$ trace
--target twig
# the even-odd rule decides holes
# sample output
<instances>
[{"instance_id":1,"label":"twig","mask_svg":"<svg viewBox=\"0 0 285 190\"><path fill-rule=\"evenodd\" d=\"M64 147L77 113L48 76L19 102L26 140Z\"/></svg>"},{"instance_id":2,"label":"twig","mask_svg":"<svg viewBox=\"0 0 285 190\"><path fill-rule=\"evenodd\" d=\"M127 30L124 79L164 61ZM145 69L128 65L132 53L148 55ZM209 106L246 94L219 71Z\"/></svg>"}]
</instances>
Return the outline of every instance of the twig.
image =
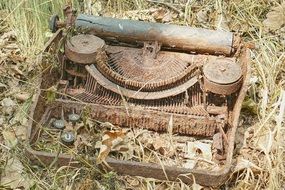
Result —
<instances>
[{"instance_id":1,"label":"twig","mask_svg":"<svg viewBox=\"0 0 285 190\"><path fill-rule=\"evenodd\" d=\"M0 142L0 146L1 146L7 149L7 150L11 150L12 149L7 146L1 143Z\"/></svg>"},{"instance_id":2,"label":"twig","mask_svg":"<svg viewBox=\"0 0 285 190\"><path fill-rule=\"evenodd\" d=\"M227 144L229 144L228 138L227 137L223 129L219 123L218 126L218 127L223 137Z\"/></svg>"},{"instance_id":3,"label":"twig","mask_svg":"<svg viewBox=\"0 0 285 190\"><path fill-rule=\"evenodd\" d=\"M166 6L172 9L178 13L180 13L178 14L182 17L184 17L184 13L180 10L174 6L172 4L160 1L154 0L146 0L147 2L161 4Z\"/></svg>"},{"instance_id":4,"label":"twig","mask_svg":"<svg viewBox=\"0 0 285 190\"><path fill-rule=\"evenodd\" d=\"M126 110L128 116L131 116L129 114L127 101L125 99L123 95L119 86L117 84L117 87L119 91L121 97L123 101L124 106Z\"/></svg>"}]
</instances>

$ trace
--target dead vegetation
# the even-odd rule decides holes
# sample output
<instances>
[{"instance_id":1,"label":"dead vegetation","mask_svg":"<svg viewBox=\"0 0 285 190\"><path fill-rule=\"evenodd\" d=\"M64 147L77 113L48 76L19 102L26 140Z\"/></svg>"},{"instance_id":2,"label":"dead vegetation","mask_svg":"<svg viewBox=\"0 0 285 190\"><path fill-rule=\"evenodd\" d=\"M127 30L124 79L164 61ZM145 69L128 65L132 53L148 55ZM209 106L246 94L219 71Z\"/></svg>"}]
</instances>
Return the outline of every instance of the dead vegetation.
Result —
<instances>
[{"instance_id":1,"label":"dead vegetation","mask_svg":"<svg viewBox=\"0 0 285 190\"><path fill-rule=\"evenodd\" d=\"M93 14L150 21L154 22L173 23L215 29L235 31L241 33L245 40L255 44L255 49L251 51L251 65L252 71L251 86L244 104L238 132L234 171L231 178L223 187L237 189L284 189L285 172L284 163L284 138L285 82L284 78L285 48L285 1L254 1L248 0L224 2L219 0L205 1L149 1L138 0L98 1L86 0L81 2L76 1L72 2L78 9ZM152 179L146 179L138 177L118 176L113 172L104 174L90 163L86 163L80 168L63 167L57 168L53 167L43 168L37 166L29 165L27 158L23 157L23 149L25 137L25 124L27 120L27 111L30 105L36 79L39 75L38 64L35 55L41 50L43 43L50 35L47 28L47 19L55 12L60 13L65 1L40 1L30 0L26 1L14 0L0 3L1 12L0 21L0 88L1 105L0 126L0 172L1 178L0 189L18 188L51 189L189 189L202 189L199 185L195 184L191 187L181 182L162 182ZM132 148L132 156L139 160L170 162L167 155L178 148L165 145L168 136L163 137L139 131L145 138L134 138L134 132L124 132L129 141L122 144L123 139L116 139L116 146L114 146L109 130L101 144L97 144L97 154L102 156L98 158L104 161L104 151L115 152L124 147L126 151L116 156L129 156ZM86 140L82 134L79 146L90 147L91 140ZM147 152L136 151L141 146L147 147ZM56 147L43 143L48 148L58 151ZM71 150L76 154L85 149L79 147L78 150ZM161 154L163 159L158 159L157 154ZM56 138L51 141L56 145ZM101 148L104 143L107 149ZM175 138L169 140L174 142Z\"/></svg>"}]
</instances>

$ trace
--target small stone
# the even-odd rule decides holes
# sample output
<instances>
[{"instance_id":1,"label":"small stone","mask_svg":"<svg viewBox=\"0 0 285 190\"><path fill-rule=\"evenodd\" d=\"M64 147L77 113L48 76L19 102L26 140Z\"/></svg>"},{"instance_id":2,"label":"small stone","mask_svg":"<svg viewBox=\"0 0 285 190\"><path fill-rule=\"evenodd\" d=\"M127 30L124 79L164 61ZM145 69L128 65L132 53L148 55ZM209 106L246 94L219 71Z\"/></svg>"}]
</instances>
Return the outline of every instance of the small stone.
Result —
<instances>
[{"instance_id":1,"label":"small stone","mask_svg":"<svg viewBox=\"0 0 285 190\"><path fill-rule=\"evenodd\" d=\"M16 105L14 101L10 98L5 98L1 101L1 105L4 107L12 107Z\"/></svg>"},{"instance_id":2,"label":"small stone","mask_svg":"<svg viewBox=\"0 0 285 190\"><path fill-rule=\"evenodd\" d=\"M7 115L12 115L14 111L14 109L16 105L16 103L10 98L5 98L1 101L2 109L3 113Z\"/></svg>"},{"instance_id":3,"label":"small stone","mask_svg":"<svg viewBox=\"0 0 285 190\"><path fill-rule=\"evenodd\" d=\"M15 94L15 98L20 101L23 102L24 102L31 96L29 95L31 94L27 93L21 92L23 93Z\"/></svg>"}]
</instances>

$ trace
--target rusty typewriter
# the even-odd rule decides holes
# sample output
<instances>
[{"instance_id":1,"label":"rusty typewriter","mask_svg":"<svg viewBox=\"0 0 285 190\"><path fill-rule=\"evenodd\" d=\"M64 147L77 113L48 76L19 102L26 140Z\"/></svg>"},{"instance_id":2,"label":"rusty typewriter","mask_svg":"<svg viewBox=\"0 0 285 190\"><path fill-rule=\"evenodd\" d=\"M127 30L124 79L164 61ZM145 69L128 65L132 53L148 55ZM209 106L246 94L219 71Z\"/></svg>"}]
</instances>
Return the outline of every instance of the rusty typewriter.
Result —
<instances>
[{"instance_id":1,"label":"rusty typewriter","mask_svg":"<svg viewBox=\"0 0 285 190\"><path fill-rule=\"evenodd\" d=\"M30 113L28 153L33 161L48 164L53 163L55 159L59 165L77 165L76 157L68 154L49 153L33 149L32 145L40 134L40 123L52 117L63 115L67 112L80 113L87 104L91 108L90 114L92 118L102 122L109 122L117 126L131 128L142 128L161 133L167 132L171 121L172 134L211 139L217 134L221 134L223 147L218 156L223 162L219 170L214 171L199 169L199 170L168 166L163 167L159 164L119 160L112 158L107 159L109 166L120 174L132 175L172 180L180 179L190 184L194 176L197 183L208 186L218 186L226 180L231 170L235 135L242 103L248 87L249 69L249 51L243 44L239 36L230 32L218 31L174 25L93 16L81 14L75 16L71 9L67 8L65 12L66 20L62 22L55 16L51 18L50 26L54 35L45 46L44 53L49 52L58 60L57 71L44 70L41 81L41 89L46 89L57 83L59 94L53 103L46 103L44 96L46 92L42 90L36 96ZM64 31L76 28L76 32L70 33ZM73 114L74 120L79 115ZM59 121L58 127L62 127Z\"/></svg>"}]
</instances>

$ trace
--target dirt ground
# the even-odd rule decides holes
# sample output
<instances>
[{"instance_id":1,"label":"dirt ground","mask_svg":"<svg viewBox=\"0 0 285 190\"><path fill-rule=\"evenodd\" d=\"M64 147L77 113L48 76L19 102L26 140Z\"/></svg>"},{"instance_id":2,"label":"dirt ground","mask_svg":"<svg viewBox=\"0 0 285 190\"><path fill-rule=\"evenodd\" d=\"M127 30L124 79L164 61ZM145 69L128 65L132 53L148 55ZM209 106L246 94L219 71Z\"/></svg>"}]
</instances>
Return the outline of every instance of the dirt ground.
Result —
<instances>
[{"instance_id":1,"label":"dirt ground","mask_svg":"<svg viewBox=\"0 0 285 190\"><path fill-rule=\"evenodd\" d=\"M156 190L167 189L285 189L285 137L285 126L284 121L285 111L285 0L235 0L231 1L213 0L120 0L116 1L90 0L73 1L57 0L13 0L0 2L0 142L0 189L140 189ZM240 34L245 41L255 45L251 51L251 73L250 86L243 104L238 130L236 136L236 144L231 178L222 186L217 188L203 187L197 184L187 185L182 182L161 181L148 178L125 176L120 176L113 172L105 173L90 165L84 165L80 168L64 167L44 167L30 164L29 160L24 153L28 115L28 111L37 88L37 80L42 72L37 57L41 51L44 43L52 35L48 28L48 18L55 13L59 13L62 18L62 6L67 3L72 3L78 11L96 15L164 23L169 23L236 32Z\"/></svg>"}]
</instances>

